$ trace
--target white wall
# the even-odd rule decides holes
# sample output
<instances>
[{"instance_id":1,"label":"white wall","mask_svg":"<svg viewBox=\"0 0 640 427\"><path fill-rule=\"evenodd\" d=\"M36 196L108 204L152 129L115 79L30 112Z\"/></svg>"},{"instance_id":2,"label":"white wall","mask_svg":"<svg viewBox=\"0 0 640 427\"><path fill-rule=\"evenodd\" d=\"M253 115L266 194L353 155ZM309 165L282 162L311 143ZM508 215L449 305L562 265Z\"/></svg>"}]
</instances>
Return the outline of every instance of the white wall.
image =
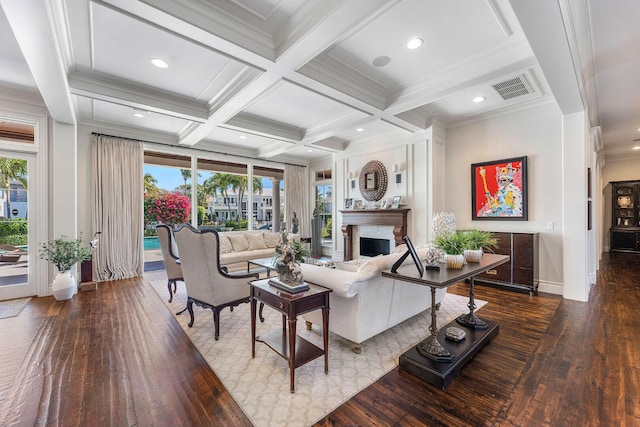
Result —
<instances>
[{"instance_id":1,"label":"white wall","mask_svg":"<svg viewBox=\"0 0 640 427\"><path fill-rule=\"evenodd\" d=\"M562 225L562 115L555 102L460 126L447 129L446 148L446 193L445 210L456 213L457 229L474 228L492 231L539 232L539 290L561 294L563 281ZM528 156L528 221L482 220L472 221L470 164L520 156Z\"/></svg>"},{"instance_id":2,"label":"white wall","mask_svg":"<svg viewBox=\"0 0 640 427\"><path fill-rule=\"evenodd\" d=\"M629 158L613 160L607 160L602 170L601 179L602 183L601 194L603 198L603 219L602 234L603 250L608 252L610 248L610 230L612 218L611 214L612 204L612 189L610 183L618 181L640 180L640 157Z\"/></svg>"},{"instance_id":3,"label":"white wall","mask_svg":"<svg viewBox=\"0 0 640 427\"><path fill-rule=\"evenodd\" d=\"M417 189L413 188L415 170L412 164L412 153L411 140L407 140L381 145L360 144L349 148L342 153L334 155L333 165L334 169L334 192L335 196L334 219L334 236L334 250L333 259L343 260L344 252L344 243L341 232L342 216L339 211L344 209L344 198L350 198L364 200L359 189L358 177L355 184L355 189L351 189L348 179L348 172L358 173L370 160L377 160L383 163L388 175L387 190L382 199L387 199L390 207L393 196L401 196L402 203L411 209L408 216L408 234L414 243L418 244L426 242L426 235L416 235L416 229L413 225L420 214L416 214L423 211L425 184ZM397 184L392 169L393 164L398 164L401 169L401 183ZM420 140L424 146L427 137L423 136ZM423 145L421 152L426 153L426 149ZM427 223L424 217L422 224ZM425 172L426 168L422 168L421 172ZM420 192L419 197L414 194Z\"/></svg>"}]
</instances>

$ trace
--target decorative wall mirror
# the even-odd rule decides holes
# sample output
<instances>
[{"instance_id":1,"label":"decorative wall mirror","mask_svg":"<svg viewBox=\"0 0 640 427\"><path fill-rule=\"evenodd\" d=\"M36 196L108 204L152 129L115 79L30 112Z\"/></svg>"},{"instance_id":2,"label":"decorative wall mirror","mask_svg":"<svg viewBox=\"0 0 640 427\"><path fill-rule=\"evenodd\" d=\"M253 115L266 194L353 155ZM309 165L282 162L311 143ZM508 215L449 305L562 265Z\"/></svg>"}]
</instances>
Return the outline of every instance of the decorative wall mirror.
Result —
<instances>
[{"instance_id":1,"label":"decorative wall mirror","mask_svg":"<svg viewBox=\"0 0 640 427\"><path fill-rule=\"evenodd\" d=\"M388 179L386 169L380 161L373 160L369 162L361 169L359 177L359 189L364 199L368 201L377 201L381 199L386 192Z\"/></svg>"}]
</instances>

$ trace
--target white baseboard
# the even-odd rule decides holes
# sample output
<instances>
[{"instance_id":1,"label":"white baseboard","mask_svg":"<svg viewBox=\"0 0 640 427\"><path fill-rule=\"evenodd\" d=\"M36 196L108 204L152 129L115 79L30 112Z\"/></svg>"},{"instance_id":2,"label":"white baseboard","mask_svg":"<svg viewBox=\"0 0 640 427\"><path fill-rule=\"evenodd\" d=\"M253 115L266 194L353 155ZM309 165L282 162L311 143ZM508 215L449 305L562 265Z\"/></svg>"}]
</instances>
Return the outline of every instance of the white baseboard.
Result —
<instances>
[{"instance_id":1,"label":"white baseboard","mask_svg":"<svg viewBox=\"0 0 640 427\"><path fill-rule=\"evenodd\" d=\"M561 283L549 282L539 281L538 288L538 292L542 292L554 294L559 295L563 295L563 284Z\"/></svg>"}]
</instances>

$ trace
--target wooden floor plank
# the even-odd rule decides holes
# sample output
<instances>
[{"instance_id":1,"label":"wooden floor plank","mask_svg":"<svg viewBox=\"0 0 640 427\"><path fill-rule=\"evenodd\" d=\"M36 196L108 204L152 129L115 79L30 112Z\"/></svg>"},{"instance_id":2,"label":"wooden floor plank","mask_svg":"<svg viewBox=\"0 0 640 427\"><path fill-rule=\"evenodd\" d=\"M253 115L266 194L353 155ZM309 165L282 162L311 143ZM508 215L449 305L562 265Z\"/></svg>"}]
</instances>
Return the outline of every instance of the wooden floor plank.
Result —
<instances>
[{"instance_id":1,"label":"wooden floor plank","mask_svg":"<svg viewBox=\"0 0 640 427\"><path fill-rule=\"evenodd\" d=\"M468 363L450 386L444 391L398 369L393 370L320 421L318 426L467 426L542 426L640 425L640 341L636 339L640 324L637 308L640 304L640 271L635 267L640 259L636 254L614 254L605 256L588 304L546 294L528 295L476 285L476 298L488 301L479 316L499 323L501 332ZM19 317L0 320L0 421L0 426L57 424L68 426L105 425L204 426L208 425L245 426L252 425L176 322L175 318L143 278L101 284L96 291L79 293L72 300L59 302L51 298L34 298ZM466 295L467 285L455 285L449 292ZM153 278L164 277L164 271L151 273ZM366 342L361 356L366 357Z\"/></svg>"}]
</instances>

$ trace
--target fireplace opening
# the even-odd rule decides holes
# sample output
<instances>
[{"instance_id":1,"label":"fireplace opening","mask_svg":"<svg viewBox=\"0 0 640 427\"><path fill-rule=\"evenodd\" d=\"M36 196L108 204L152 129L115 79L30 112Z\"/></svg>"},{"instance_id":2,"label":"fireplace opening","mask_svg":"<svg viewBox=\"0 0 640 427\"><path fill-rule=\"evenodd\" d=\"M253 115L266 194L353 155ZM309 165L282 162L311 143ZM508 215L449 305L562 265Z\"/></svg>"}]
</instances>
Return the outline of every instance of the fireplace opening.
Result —
<instances>
[{"instance_id":1,"label":"fireplace opening","mask_svg":"<svg viewBox=\"0 0 640 427\"><path fill-rule=\"evenodd\" d=\"M390 254L390 244L389 240L385 239L370 238L360 237L360 256L374 257L381 254L386 255Z\"/></svg>"}]
</instances>

